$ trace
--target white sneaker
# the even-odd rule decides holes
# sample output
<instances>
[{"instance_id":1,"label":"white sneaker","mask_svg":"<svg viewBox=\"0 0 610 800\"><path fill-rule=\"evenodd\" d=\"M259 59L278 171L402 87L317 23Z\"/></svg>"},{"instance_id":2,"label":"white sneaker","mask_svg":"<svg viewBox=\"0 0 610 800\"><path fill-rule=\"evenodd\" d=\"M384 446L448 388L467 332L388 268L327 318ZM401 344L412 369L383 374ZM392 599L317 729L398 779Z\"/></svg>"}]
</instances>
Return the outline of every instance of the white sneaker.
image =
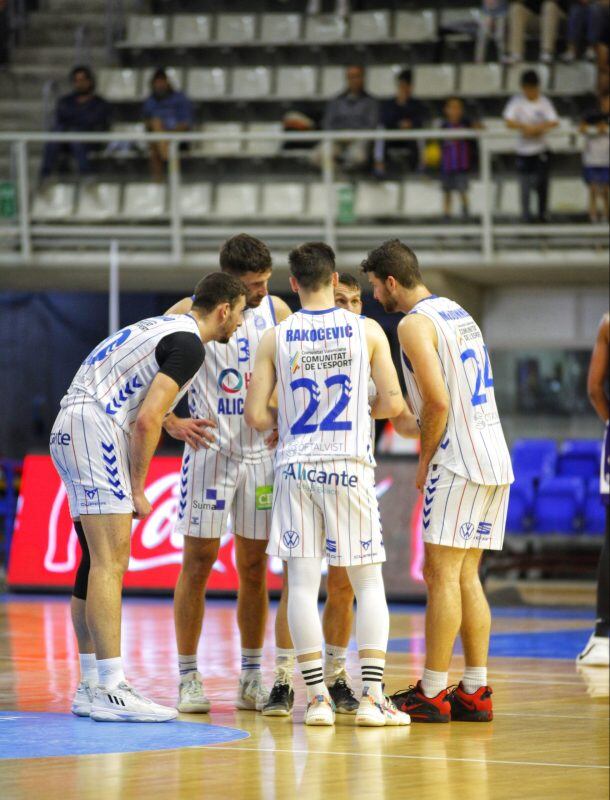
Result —
<instances>
[{"instance_id":1,"label":"white sneaker","mask_svg":"<svg viewBox=\"0 0 610 800\"><path fill-rule=\"evenodd\" d=\"M308 704L304 718L304 724L310 726L333 726L335 723L335 714L334 705L330 699L323 695L316 695Z\"/></svg>"},{"instance_id":2,"label":"white sneaker","mask_svg":"<svg viewBox=\"0 0 610 800\"><path fill-rule=\"evenodd\" d=\"M211 706L210 700L205 696L202 680L202 676L197 672L191 672L181 678L179 686L179 702L177 706L178 711L182 713L209 713Z\"/></svg>"},{"instance_id":3,"label":"white sneaker","mask_svg":"<svg viewBox=\"0 0 610 800\"><path fill-rule=\"evenodd\" d=\"M236 702L236 708L242 710L252 710L261 711L267 703L269 699L269 690L262 684L262 675L258 672L254 677L249 680L240 677Z\"/></svg>"},{"instance_id":4,"label":"white sneaker","mask_svg":"<svg viewBox=\"0 0 610 800\"><path fill-rule=\"evenodd\" d=\"M409 714L399 711L390 697L384 695L384 699L382 706L386 720L386 726L402 726L411 725L411 720Z\"/></svg>"},{"instance_id":5,"label":"white sneaker","mask_svg":"<svg viewBox=\"0 0 610 800\"><path fill-rule=\"evenodd\" d=\"M160 705L141 695L126 682L122 682L117 686L110 690L102 686L96 688L93 698L90 715L91 719L98 721L129 722L163 722L175 719L178 714L176 709Z\"/></svg>"},{"instance_id":6,"label":"white sneaker","mask_svg":"<svg viewBox=\"0 0 610 800\"><path fill-rule=\"evenodd\" d=\"M577 664L589 666L597 666L606 667L610 666L610 638L597 636L593 633L582 652L578 655L576 660Z\"/></svg>"},{"instance_id":7,"label":"white sneaker","mask_svg":"<svg viewBox=\"0 0 610 800\"><path fill-rule=\"evenodd\" d=\"M71 706L71 712L77 716L84 717L89 717L95 689L95 686L84 680L82 680L78 685Z\"/></svg>"},{"instance_id":8,"label":"white sneaker","mask_svg":"<svg viewBox=\"0 0 610 800\"><path fill-rule=\"evenodd\" d=\"M355 722L356 726L371 727L394 726L402 726L409 725L411 721L409 715L399 711L389 697L384 697L381 703L377 702L372 696L365 692L362 697L356 716Z\"/></svg>"}]
</instances>

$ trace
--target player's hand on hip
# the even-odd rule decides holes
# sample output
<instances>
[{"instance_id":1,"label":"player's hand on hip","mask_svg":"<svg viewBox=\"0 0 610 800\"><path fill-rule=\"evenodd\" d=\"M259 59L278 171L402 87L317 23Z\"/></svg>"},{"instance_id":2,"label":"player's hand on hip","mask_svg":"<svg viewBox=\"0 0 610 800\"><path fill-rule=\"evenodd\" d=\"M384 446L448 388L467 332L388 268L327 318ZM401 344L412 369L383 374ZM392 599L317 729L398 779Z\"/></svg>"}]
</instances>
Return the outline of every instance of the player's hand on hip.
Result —
<instances>
[{"instance_id":1,"label":"player's hand on hip","mask_svg":"<svg viewBox=\"0 0 610 800\"><path fill-rule=\"evenodd\" d=\"M279 440L279 434L277 429L274 429L264 440L265 445L270 449L274 449L277 445Z\"/></svg>"},{"instance_id":2,"label":"player's hand on hip","mask_svg":"<svg viewBox=\"0 0 610 800\"><path fill-rule=\"evenodd\" d=\"M195 450L199 450L202 447L206 449L215 441L214 434L208 429L218 427L212 420L204 418L199 419L174 417L165 426L168 433L174 438L185 442Z\"/></svg>"},{"instance_id":3,"label":"player's hand on hip","mask_svg":"<svg viewBox=\"0 0 610 800\"><path fill-rule=\"evenodd\" d=\"M134 514L134 518L141 520L147 517L152 512L152 507L150 503L143 492L137 494L133 493Z\"/></svg>"}]
</instances>

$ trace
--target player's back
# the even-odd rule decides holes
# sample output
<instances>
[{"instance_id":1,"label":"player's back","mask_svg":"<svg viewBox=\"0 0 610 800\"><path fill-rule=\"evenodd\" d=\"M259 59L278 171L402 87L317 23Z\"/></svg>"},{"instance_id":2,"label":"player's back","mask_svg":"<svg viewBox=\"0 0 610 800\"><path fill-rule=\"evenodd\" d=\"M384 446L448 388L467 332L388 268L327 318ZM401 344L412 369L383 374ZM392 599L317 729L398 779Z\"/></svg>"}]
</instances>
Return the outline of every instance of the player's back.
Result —
<instances>
[{"instance_id":1,"label":"player's back","mask_svg":"<svg viewBox=\"0 0 610 800\"><path fill-rule=\"evenodd\" d=\"M445 465L448 469L478 484L503 485L513 481L512 467L495 400L494 384L489 355L479 327L467 311L450 299L433 295L417 303L410 313L424 315L433 322L437 333L439 358L450 400L447 428L432 462ZM418 418L421 412L422 398L411 366L403 352L403 369L409 399Z\"/></svg>"},{"instance_id":2,"label":"player's back","mask_svg":"<svg viewBox=\"0 0 610 800\"><path fill-rule=\"evenodd\" d=\"M346 458L374 464L370 443L370 412L368 398L370 363L364 319L344 309L333 308L325 311L300 310L276 327L276 364L278 395L278 424L279 440L276 455L276 466L296 461L307 462Z\"/></svg>"}]
</instances>

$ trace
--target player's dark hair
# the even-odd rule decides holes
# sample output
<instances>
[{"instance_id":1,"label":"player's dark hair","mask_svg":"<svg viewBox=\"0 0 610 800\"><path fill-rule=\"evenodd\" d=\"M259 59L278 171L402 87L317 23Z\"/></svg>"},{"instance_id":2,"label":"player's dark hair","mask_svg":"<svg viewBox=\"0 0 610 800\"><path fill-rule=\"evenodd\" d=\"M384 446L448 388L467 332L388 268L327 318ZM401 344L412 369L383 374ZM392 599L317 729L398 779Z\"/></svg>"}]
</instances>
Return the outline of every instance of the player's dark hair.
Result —
<instances>
[{"instance_id":1,"label":"player's dark hair","mask_svg":"<svg viewBox=\"0 0 610 800\"><path fill-rule=\"evenodd\" d=\"M238 278L223 272L214 272L201 279L196 286L193 295L193 310L206 314L211 313L220 303L228 303L232 309L240 298L246 295L246 288Z\"/></svg>"},{"instance_id":2,"label":"player's dark hair","mask_svg":"<svg viewBox=\"0 0 610 800\"><path fill-rule=\"evenodd\" d=\"M520 80L520 85L523 87L527 86L534 87L538 87L540 84L540 79L537 72L534 70L527 70L522 73Z\"/></svg>"},{"instance_id":3,"label":"player's dark hair","mask_svg":"<svg viewBox=\"0 0 610 800\"><path fill-rule=\"evenodd\" d=\"M404 68L406 69L401 70L397 76L396 81L408 84L412 84L412 70L408 68Z\"/></svg>"},{"instance_id":4,"label":"player's dark hair","mask_svg":"<svg viewBox=\"0 0 610 800\"><path fill-rule=\"evenodd\" d=\"M78 73L83 73L85 75L92 85L92 89L96 88L95 87L95 77L93 72L89 66L83 65L76 65L71 69L70 74L70 82L72 82Z\"/></svg>"},{"instance_id":5,"label":"player's dark hair","mask_svg":"<svg viewBox=\"0 0 610 800\"><path fill-rule=\"evenodd\" d=\"M261 273L272 269L272 259L269 249L265 243L257 238L243 233L234 236L225 241L220 250L219 262L222 270L227 270L233 273L242 274L249 272Z\"/></svg>"},{"instance_id":6,"label":"player's dark hair","mask_svg":"<svg viewBox=\"0 0 610 800\"><path fill-rule=\"evenodd\" d=\"M379 279L384 281L391 276L401 285L409 290L423 283L416 254L406 245L396 238L385 242L379 247L370 252L361 265L363 273L372 273Z\"/></svg>"},{"instance_id":7,"label":"player's dark hair","mask_svg":"<svg viewBox=\"0 0 610 800\"><path fill-rule=\"evenodd\" d=\"M290 252L288 257L291 273L302 288L315 291L331 283L332 275L336 270L335 263L335 254L332 248L323 242L310 242L301 245Z\"/></svg>"},{"instance_id":8,"label":"player's dark hair","mask_svg":"<svg viewBox=\"0 0 610 800\"><path fill-rule=\"evenodd\" d=\"M350 288L361 292L362 288L360 282L354 276L349 273L341 273L338 277L338 282Z\"/></svg>"}]
</instances>

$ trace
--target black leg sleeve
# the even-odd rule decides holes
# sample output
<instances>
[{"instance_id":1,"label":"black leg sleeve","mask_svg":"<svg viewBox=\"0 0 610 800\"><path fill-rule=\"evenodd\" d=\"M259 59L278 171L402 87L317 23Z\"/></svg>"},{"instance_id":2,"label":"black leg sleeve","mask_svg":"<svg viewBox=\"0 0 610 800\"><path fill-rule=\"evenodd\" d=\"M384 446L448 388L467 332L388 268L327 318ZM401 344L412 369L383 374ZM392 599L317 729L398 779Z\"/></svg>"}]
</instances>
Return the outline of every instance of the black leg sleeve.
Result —
<instances>
[{"instance_id":1,"label":"black leg sleeve","mask_svg":"<svg viewBox=\"0 0 610 800\"><path fill-rule=\"evenodd\" d=\"M82 600L86 600L87 594L88 579L90 566L90 555L83 528L80 521L74 521L74 525L78 538L81 550L81 560L76 575L72 596Z\"/></svg>"},{"instance_id":2,"label":"black leg sleeve","mask_svg":"<svg viewBox=\"0 0 610 800\"><path fill-rule=\"evenodd\" d=\"M610 636L610 521L610 506L606 506L606 522L605 537L600 556L598 568L597 601L597 621L595 633L598 636Z\"/></svg>"}]
</instances>

